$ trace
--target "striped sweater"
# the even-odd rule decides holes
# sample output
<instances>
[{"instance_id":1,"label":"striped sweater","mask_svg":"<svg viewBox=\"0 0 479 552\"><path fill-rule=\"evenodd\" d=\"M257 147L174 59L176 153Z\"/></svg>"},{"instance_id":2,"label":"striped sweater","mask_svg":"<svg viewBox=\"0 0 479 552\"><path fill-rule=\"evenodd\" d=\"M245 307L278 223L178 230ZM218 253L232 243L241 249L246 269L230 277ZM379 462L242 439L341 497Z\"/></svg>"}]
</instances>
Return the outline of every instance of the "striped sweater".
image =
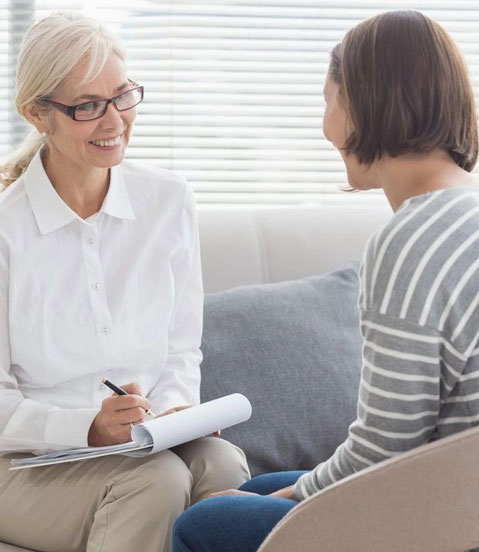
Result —
<instances>
[{"instance_id":1,"label":"striped sweater","mask_svg":"<svg viewBox=\"0 0 479 552\"><path fill-rule=\"evenodd\" d=\"M425 443L471 427L479 422L479 191L461 188L451 188L407 199L388 223L368 241L360 271L361 287L359 301L363 342L363 355L356 421L350 426L348 438L337 449L331 458L300 478L294 489L298 498L303 499L332 483L364 468Z\"/></svg>"}]
</instances>

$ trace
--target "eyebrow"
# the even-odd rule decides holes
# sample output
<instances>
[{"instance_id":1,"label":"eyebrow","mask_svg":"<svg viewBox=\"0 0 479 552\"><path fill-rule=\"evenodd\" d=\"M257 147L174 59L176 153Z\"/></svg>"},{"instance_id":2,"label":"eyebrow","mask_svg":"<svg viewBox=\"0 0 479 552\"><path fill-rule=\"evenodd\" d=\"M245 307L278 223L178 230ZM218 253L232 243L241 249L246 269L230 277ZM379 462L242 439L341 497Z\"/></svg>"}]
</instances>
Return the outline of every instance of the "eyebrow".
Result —
<instances>
[{"instance_id":1,"label":"eyebrow","mask_svg":"<svg viewBox=\"0 0 479 552\"><path fill-rule=\"evenodd\" d=\"M83 94L83 95L77 97L72 100L72 102L76 103L77 101L84 100L95 100L104 99L104 97L96 95L87 94ZM115 94L120 92L129 85L128 81L116 88L114 91Z\"/></svg>"}]
</instances>

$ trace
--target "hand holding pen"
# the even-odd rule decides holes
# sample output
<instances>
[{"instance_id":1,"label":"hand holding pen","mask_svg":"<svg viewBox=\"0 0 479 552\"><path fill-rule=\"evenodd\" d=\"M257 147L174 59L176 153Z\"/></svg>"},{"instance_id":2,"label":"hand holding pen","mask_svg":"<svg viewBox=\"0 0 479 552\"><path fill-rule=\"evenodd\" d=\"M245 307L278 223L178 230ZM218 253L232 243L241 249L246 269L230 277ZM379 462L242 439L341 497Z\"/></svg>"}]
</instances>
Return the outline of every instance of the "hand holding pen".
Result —
<instances>
[{"instance_id":1,"label":"hand holding pen","mask_svg":"<svg viewBox=\"0 0 479 552\"><path fill-rule=\"evenodd\" d=\"M117 386L104 377L103 377L101 381L105 385L120 396L128 395L127 391L126 391L122 388ZM156 416L149 408L146 410L146 414L147 414L153 417L157 417Z\"/></svg>"},{"instance_id":2,"label":"hand holding pen","mask_svg":"<svg viewBox=\"0 0 479 552\"><path fill-rule=\"evenodd\" d=\"M115 386L115 395L109 397L103 400L100 410L94 419L89 429L88 438L88 446L105 446L124 443L131 441L131 424L137 424L147 420L147 412L154 416L150 409L150 404L147 398L142 396L142 392L138 383L130 383L121 387Z\"/></svg>"}]
</instances>

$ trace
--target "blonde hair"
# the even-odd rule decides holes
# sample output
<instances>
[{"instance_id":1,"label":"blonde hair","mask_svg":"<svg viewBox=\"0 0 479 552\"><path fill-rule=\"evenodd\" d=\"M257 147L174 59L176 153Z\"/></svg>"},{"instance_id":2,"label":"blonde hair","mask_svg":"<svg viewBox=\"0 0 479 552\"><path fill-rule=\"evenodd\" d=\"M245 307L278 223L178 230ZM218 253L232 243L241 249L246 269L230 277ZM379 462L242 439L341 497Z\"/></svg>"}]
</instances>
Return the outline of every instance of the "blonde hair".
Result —
<instances>
[{"instance_id":1,"label":"blonde hair","mask_svg":"<svg viewBox=\"0 0 479 552\"><path fill-rule=\"evenodd\" d=\"M17 64L15 105L17 113L26 120L26 108L32 102L36 102L39 109L45 112L52 110L48 103L40 101L53 96L73 69L81 62L86 62L85 75L81 85L89 82L97 77L112 53L125 60L126 54L122 44L118 38L107 30L98 22L90 18L70 13L57 12L33 24L24 37L21 47ZM21 176L28 166L34 156L46 142L46 137L33 128L25 139L11 155L7 162L0 166L0 183L7 187Z\"/></svg>"}]
</instances>

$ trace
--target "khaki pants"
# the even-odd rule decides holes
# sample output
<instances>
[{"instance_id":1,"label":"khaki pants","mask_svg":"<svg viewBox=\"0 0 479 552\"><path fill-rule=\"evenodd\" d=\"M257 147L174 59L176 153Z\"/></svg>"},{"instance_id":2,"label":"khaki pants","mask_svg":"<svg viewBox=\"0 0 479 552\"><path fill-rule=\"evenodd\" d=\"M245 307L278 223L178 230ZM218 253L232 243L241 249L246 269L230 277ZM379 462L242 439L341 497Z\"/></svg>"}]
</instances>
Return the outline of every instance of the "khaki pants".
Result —
<instances>
[{"instance_id":1,"label":"khaki pants","mask_svg":"<svg viewBox=\"0 0 479 552\"><path fill-rule=\"evenodd\" d=\"M10 457L20 457L18 453L0 458L0 541L44 552L163 552L171 550L171 531L175 520L188 506L204 498L211 492L237 487L250 477L243 451L220 438L207 437L147 457L133 458L117 455L77 462L15 471L8 471Z\"/></svg>"}]
</instances>

